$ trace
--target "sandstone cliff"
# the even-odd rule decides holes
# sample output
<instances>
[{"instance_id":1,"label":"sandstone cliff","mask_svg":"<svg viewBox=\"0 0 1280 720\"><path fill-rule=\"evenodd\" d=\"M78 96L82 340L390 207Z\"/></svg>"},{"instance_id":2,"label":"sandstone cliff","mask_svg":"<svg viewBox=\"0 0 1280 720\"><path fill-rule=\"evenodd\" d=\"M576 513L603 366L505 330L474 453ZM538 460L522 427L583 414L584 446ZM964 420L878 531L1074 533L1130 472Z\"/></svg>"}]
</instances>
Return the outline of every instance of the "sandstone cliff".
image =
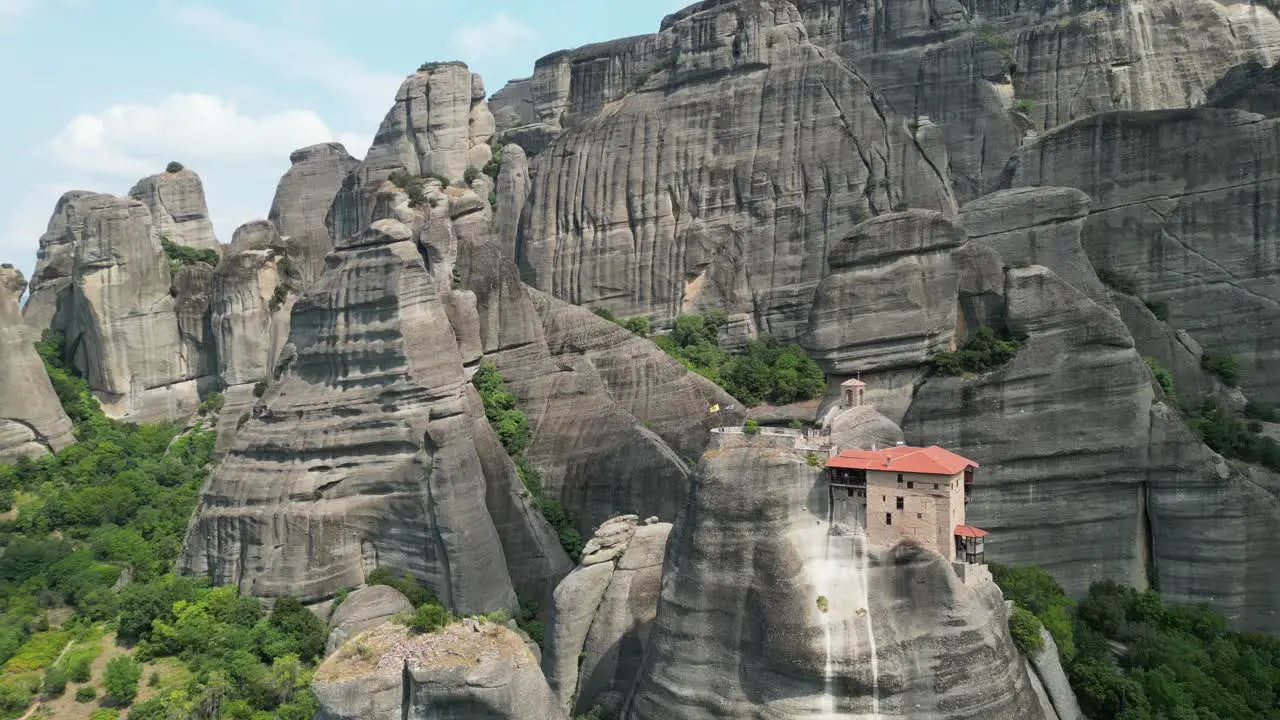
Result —
<instances>
[{"instance_id":1,"label":"sandstone cliff","mask_svg":"<svg viewBox=\"0 0 1280 720\"><path fill-rule=\"evenodd\" d=\"M989 579L964 584L943 559L917 547L871 548L860 537L829 535L827 494L818 470L807 465L803 454L736 435L703 457L688 502L676 520L668 545L662 588L641 674L626 718L787 718L810 715L832 717L1029 719L1044 717L1025 670L1009 638L1001 593Z\"/></svg>"},{"instance_id":2,"label":"sandstone cliff","mask_svg":"<svg viewBox=\"0 0 1280 720\"><path fill-rule=\"evenodd\" d=\"M17 303L27 284L21 273L10 265L0 265L0 462L11 462L21 457L32 457L60 450L74 442L71 423L61 406L33 344L37 337L25 326Z\"/></svg>"},{"instance_id":3,"label":"sandstone cliff","mask_svg":"<svg viewBox=\"0 0 1280 720\"><path fill-rule=\"evenodd\" d=\"M320 275L324 267L324 257L333 248L333 242L324 223L330 204L345 178L359 164L340 143L324 143L295 150L290 156L291 167L279 181L268 217L281 235L288 239L289 254L296 264L301 282L310 283Z\"/></svg>"},{"instance_id":4,"label":"sandstone cliff","mask_svg":"<svg viewBox=\"0 0 1280 720\"><path fill-rule=\"evenodd\" d=\"M209 249L221 252L221 248L215 237L206 202L202 181L196 173L188 169L180 169L175 172L168 172L143 178L128 192L129 196L144 203L151 213L153 226L157 234L177 244L200 249Z\"/></svg>"},{"instance_id":5,"label":"sandstone cliff","mask_svg":"<svg viewBox=\"0 0 1280 720\"><path fill-rule=\"evenodd\" d=\"M754 314L762 331L791 337L803 323L812 291L824 273L824 254L862 219L902 206L954 211L954 204L930 128L909 126L854 69L811 41L797 8L781 0L698 4L666 20L660 33L553 54L537 62L534 106L540 122L562 128L551 150L536 154L531 165L532 184L515 249L523 278L535 288L573 303L606 306L620 316L646 314L662 322L682 311L713 307Z\"/></svg>"}]
</instances>

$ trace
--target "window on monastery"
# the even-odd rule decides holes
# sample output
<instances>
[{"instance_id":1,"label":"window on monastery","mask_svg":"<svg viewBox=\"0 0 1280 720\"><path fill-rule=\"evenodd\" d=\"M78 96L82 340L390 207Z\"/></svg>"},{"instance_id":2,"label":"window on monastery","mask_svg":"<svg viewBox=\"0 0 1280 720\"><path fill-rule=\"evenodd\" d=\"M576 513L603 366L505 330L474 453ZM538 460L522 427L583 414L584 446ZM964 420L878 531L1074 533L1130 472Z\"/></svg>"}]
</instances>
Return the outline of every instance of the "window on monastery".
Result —
<instances>
[{"instance_id":1,"label":"window on monastery","mask_svg":"<svg viewBox=\"0 0 1280 720\"><path fill-rule=\"evenodd\" d=\"M850 487L851 488L847 488L847 495L851 498L854 494L854 488Z\"/></svg>"},{"instance_id":2,"label":"window on monastery","mask_svg":"<svg viewBox=\"0 0 1280 720\"><path fill-rule=\"evenodd\" d=\"M897 482L900 484L904 482L904 475L900 473L898 474L897 475Z\"/></svg>"},{"instance_id":3,"label":"window on monastery","mask_svg":"<svg viewBox=\"0 0 1280 720\"><path fill-rule=\"evenodd\" d=\"M921 513L917 513L917 519L921 519L923 518L923 514Z\"/></svg>"},{"instance_id":4,"label":"window on monastery","mask_svg":"<svg viewBox=\"0 0 1280 720\"><path fill-rule=\"evenodd\" d=\"M885 524L888 525L892 525L892 514L890 513L886 513L885 516Z\"/></svg>"},{"instance_id":5,"label":"window on monastery","mask_svg":"<svg viewBox=\"0 0 1280 720\"><path fill-rule=\"evenodd\" d=\"M899 510L903 510L905 505L903 497L896 497L896 508Z\"/></svg>"},{"instance_id":6,"label":"window on monastery","mask_svg":"<svg viewBox=\"0 0 1280 720\"><path fill-rule=\"evenodd\" d=\"M939 488L939 485L936 483L933 484L933 489L936 490L940 489Z\"/></svg>"},{"instance_id":7,"label":"window on monastery","mask_svg":"<svg viewBox=\"0 0 1280 720\"><path fill-rule=\"evenodd\" d=\"M908 481L905 486L909 489L913 489L914 487L914 482L912 481Z\"/></svg>"}]
</instances>

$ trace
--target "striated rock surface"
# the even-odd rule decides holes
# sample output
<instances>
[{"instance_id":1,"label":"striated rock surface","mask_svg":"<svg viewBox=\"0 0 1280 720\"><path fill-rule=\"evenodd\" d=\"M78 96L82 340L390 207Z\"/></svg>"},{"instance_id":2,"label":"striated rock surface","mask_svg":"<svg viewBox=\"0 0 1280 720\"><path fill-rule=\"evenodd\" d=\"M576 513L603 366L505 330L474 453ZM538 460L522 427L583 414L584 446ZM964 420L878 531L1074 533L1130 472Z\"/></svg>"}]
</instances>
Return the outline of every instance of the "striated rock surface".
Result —
<instances>
[{"instance_id":1,"label":"striated rock surface","mask_svg":"<svg viewBox=\"0 0 1280 720\"><path fill-rule=\"evenodd\" d=\"M350 156L343 144L332 142L305 147L294 151L290 156L291 167L280 179L268 216L281 236L288 238L288 251L298 270L301 283L312 283L324 270L324 258L334 245L324 221L330 205L346 176L359 165L359 161Z\"/></svg>"},{"instance_id":2,"label":"striated rock surface","mask_svg":"<svg viewBox=\"0 0 1280 720\"><path fill-rule=\"evenodd\" d=\"M641 525L634 514L611 519L598 528L588 547L596 550L584 553L583 564L558 585L549 614L548 641L542 664L549 683L562 706L575 716L586 713L596 706L619 709L638 674L656 609L667 538L672 526L652 518ZM600 550L617 549L604 557Z\"/></svg>"},{"instance_id":3,"label":"striated rock surface","mask_svg":"<svg viewBox=\"0 0 1280 720\"><path fill-rule=\"evenodd\" d=\"M380 125L364 161L347 176L332 203L326 221L330 236L339 243L362 231L375 219L386 214L384 209L377 209L378 185L397 169L418 177L441 176L451 184L462 184L467 168L481 169L493 155L488 143L494 132L493 118L484 99L483 83L462 62L430 64L408 77L398 90L394 105Z\"/></svg>"},{"instance_id":4,"label":"striated rock surface","mask_svg":"<svg viewBox=\"0 0 1280 720\"><path fill-rule=\"evenodd\" d=\"M283 260L286 256L285 244L272 222L261 220L248 223L239 227L213 275L214 298L210 312L210 321L217 346L218 372L223 382L229 386L255 382L270 377L289 333L291 309L297 298L294 285L300 278L288 276L286 269L296 268L298 264L284 265Z\"/></svg>"},{"instance_id":5,"label":"striated rock surface","mask_svg":"<svg viewBox=\"0 0 1280 720\"><path fill-rule=\"evenodd\" d=\"M24 324L17 302L27 285L22 273L11 265L0 265L0 462L11 462L21 457L32 457L59 450L73 443L72 423L63 410L33 344L37 338Z\"/></svg>"},{"instance_id":6,"label":"striated rock surface","mask_svg":"<svg viewBox=\"0 0 1280 720\"><path fill-rule=\"evenodd\" d=\"M500 625L466 620L429 634L410 635L401 627L386 623L357 637L327 659L316 672L311 685L321 705L317 720L433 720L440 717L455 720L567 720L552 695L532 653L516 633Z\"/></svg>"},{"instance_id":7,"label":"striated rock surface","mask_svg":"<svg viewBox=\"0 0 1280 720\"><path fill-rule=\"evenodd\" d=\"M38 336L43 330L54 327L55 318L65 302L69 304L75 263L76 243L84 234L86 220L90 210L100 198L110 197L101 194L78 190L65 193L58 200L45 232L39 240L36 267L30 283L28 299L23 309L24 321Z\"/></svg>"},{"instance_id":8,"label":"striated rock surface","mask_svg":"<svg viewBox=\"0 0 1280 720\"><path fill-rule=\"evenodd\" d=\"M829 536L827 497L818 470L808 466L803 454L739 435L706 454L695 475L694 486L670 536L661 593L640 678L625 718L788 718L804 716L1019 719L1044 717L1026 673L1008 635L1005 609L999 589L990 580L964 585L945 560L917 547L867 548L860 538ZM827 612L820 611L818 597L826 598Z\"/></svg>"},{"instance_id":9,"label":"striated rock surface","mask_svg":"<svg viewBox=\"0 0 1280 720\"><path fill-rule=\"evenodd\" d=\"M1083 244L1094 267L1133 278L1142 297L1167 304L1169 325L1188 332L1207 352L1234 353L1241 363L1242 387L1248 395L1270 403L1280 402L1280 376L1270 370L1280 358L1280 231L1276 189L1280 180L1280 121L1240 111L1201 109L1142 113L1123 112L1098 115L1059 128L1017 154L1008 165L1006 183L1015 187L1039 184L1078 187L1094 199L1083 233Z\"/></svg>"},{"instance_id":10,"label":"striated rock surface","mask_svg":"<svg viewBox=\"0 0 1280 720\"><path fill-rule=\"evenodd\" d=\"M535 155L531 164L532 185L517 251L523 278L537 289L573 303L606 306L620 316L647 314L661 322L681 312L709 308L755 314L760 331L793 338L806 318L811 295L825 271L825 255L861 221L903 205L953 212L955 204L929 139L911 130L863 78L833 54L812 43L796 7L782 0L701 3L667 18L660 33L553 54L538 61L533 78L535 114L540 122L564 128L551 147Z\"/></svg>"},{"instance_id":11,"label":"striated rock surface","mask_svg":"<svg viewBox=\"0 0 1280 720\"><path fill-rule=\"evenodd\" d=\"M137 182L129 192L129 196L144 203L150 211L155 232L175 243L199 249L211 249L221 253L221 248L215 237L207 206L202 182L198 174L188 168L174 173L167 172L147 177Z\"/></svg>"},{"instance_id":12,"label":"striated rock surface","mask_svg":"<svg viewBox=\"0 0 1280 720\"><path fill-rule=\"evenodd\" d=\"M1051 634L1042 627L1040 631L1042 647L1030 661L1036 675L1040 680L1059 720L1083 720L1084 716L1062 666L1057 646Z\"/></svg>"},{"instance_id":13,"label":"striated rock surface","mask_svg":"<svg viewBox=\"0 0 1280 720\"><path fill-rule=\"evenodd\" d=\"M365 631L387 622L398 613L413 610L413 604L396 589L383 585L372 585L352 591L333 613L328 622L330 630L326 644L326 654L331 654L340 648L347 641Z\"/></svg>"},{"instance_id":14,"label":"striated rock surface","mask_svg":"<svg viewBox=\"0 0 1280 720\"><path fill-rule=\"evenodd\" d=\"M516 472L487 425L479 398L467 382L456 337L440 297L449 290L439 286L427 266L429 227L443 219L422 217L408 208L405 195L389 191L381 201L413 224L382 218L361 234L342 241L329 260L328 269L294 304L289 340L274 373L274 381L205 490L184 550L183 567L221 583L233 582L257 596L295 595L308 602L331 597L339 588L360 585L376 566L413 574L455 611L470 613L515 607L515 598L506 553L525 552L529 532L499 534L494 518L542 524L540 516L523 506ZM553 583L567 563L558 547L541 547L542 557L529 559L520 571Z\"/></svg>"}]
</instances>

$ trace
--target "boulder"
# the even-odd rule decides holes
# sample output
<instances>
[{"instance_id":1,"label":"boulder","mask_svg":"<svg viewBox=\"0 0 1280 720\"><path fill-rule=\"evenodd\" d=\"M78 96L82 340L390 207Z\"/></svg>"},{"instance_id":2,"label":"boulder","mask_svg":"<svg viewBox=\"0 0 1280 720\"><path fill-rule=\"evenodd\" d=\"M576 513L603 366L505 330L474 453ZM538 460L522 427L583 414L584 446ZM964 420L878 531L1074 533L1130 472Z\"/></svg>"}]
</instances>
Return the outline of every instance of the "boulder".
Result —
<instances>
[{"instance_id":1,"label":"boulder","mask_svg":"<svg viewBox=\"0 0 1280 720\"><path fill-rule=\"evenodd\" d=\"M326 645L326 656L337 650L348 640L387 621L400 612L413 611L413 605L404 595L394 588L383 585L372 585L352 591L329 618L328 623L330 629Z\"/></svg>"}]
</instances>

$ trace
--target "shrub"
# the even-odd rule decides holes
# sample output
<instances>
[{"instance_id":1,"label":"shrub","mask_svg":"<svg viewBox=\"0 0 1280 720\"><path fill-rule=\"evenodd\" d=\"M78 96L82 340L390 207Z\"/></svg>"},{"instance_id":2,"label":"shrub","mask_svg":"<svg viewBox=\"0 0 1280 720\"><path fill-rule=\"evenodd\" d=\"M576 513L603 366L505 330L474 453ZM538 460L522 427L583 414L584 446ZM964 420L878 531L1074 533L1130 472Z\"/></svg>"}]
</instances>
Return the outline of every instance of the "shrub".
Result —
<instances>
[{"instance_id":1,"label":"shrub","mask_svg":"<svg viewBox=\"0 0 1280 720\"><path fill-rule=\"evenodd\" d=\"M88 657L78 657L69 664L68 671L68 677L70 681L78 683L88 682L91 678L91 659Z\"/></svg>"},{"instance_id":2,"label":"shrub","mask_svg":"<svg viewBox=\"0 0 1280 720\"><path fill-rule=\"evenodd\" d=\"M100 708L95 710L90 716L90 720L117 720L119 717L119 711L114 708ZM132 720L134 714L130 713L130 720Z\"/></svg>"},{"instance_id":3,"label":"shrub","mask_svg":"<svg viewBox=\"0 0 1280 720\"><path fill-rule=\"evenodd\" d=\"M895 212L904 212L910 209L909 203L904 202L900 202L895 204L891 209Z\"/></svg>"},{"instance_id":4,"label":"shrub","mask_svg":"<svg viewBox=\"0 0 1280 720\"><path fill-rule=\"evenodd\" d=\"M1209 398L1204 401L1199 408L1189 414L1188 421L1194 432L1213 450L1225 456L1252 463L1257 463L1273 470L1280 471L1280 444L1270 438L1250 431L1248 424L1234 417L1230 411Z\"/></svg>"},{"instance_id":5,"label":"shrub","mask_svg":"<svg viewBox=\"0 0 1280 720\"><path fill-rule=\"evenodd\" d=\"M55 666L46 670L41 687L41 692L47 696L52 697L56 697L60 696L64 693L68 678L66 671L61 668Z\"/></svg>"},{"instance_id":6,"label":"shrub","mask_svg":"<svg viewBox=\"0 0 1280 720\"><path fill-rule=\"evenodd\" d=\"M1143 302L1149 311L1158 319L1162 321L1167 320L1169 308L1167 301L1149 298L1144 298Z\"/></svg>"},{"instance_id":7,"label":"shrub","mask_svg":"<svg viewBox=\"0 0 1280 720\"><path fill-rule=\"evenodd\" d=\"M823 463L820 457L816 453L810 452L806 454L806 462L808 466L816 468L822 467Z\"/></svg>"},{"instance_id":8,"label":"shrub","mask_svg":"<svg viewBox=\"0 0 1280 720\"><path fill-rule=\"evenodd\" d=\"M414 633L427 633L436 631L448 625L450 621L450 614L443 606L433 603L427 603L416 608L407 618L406 624Z\"/></svg>"},{"instance_id":9,"label":"shrub","mask_svg":"<svg viewBox=\"0 0 1280 720\"><path fill-rule=\"evenodd\" d=\"M289 295L292 291L292 286L287 282L281 282L276 286L270 299L268 305L270 312L276 312L281 308L287 300Z\"/></svg>"},{"instance_id":10,"label":"shrub","mask_svg":"<svg viewBox=\"0 0 1280 720\"><path fill-rule=\"evenodd\" d=\"M617 318L613 312L607 308L598 307L596 308L592 308L592 312L601 318L613 322L618 322Z\"/></svg>"},{"instance_id":11,"label":"shrub","mask_svg":"<svg viewBox=\"0 0 1280 720\"><path fill-rule=\"evenodd\" d=\"M749 435L759 434L760 430L759 422L753 419L748 419L744 425L744 432Z\"/></svg>"},{"instance_id":12,"label":"shrub","mask_svg":"<svg viewBox=\"0 0 1280 720\"><path fill-rule=\"evenodd\" d=\"M269 380L265 379L261 379L254 384L253 391L254 398L259 398L263 397L269 385Z\"/></svg>"},{"instance_id":13,"label":"shrub","mask_svg":"<svg viewBox=\"0 0 1280 720\"><path fill-rule=\"evenodd\" d=\"M1035 111L1035 102L1029 99L1017 99L1013 105L1013 109L1017 112L1029 116Z\"/></svg>"},{"instance_id":14,"label":"shrub","mask_svg":"<svg viewBox=\"0 0 1280 720\"><path fill-rule=\"evenodd\" d=\"M1034 657L1044 646L1043 639L1040 633L1042 624L1033 613L1019 606L1015 605L1009 617L1009 628L1015 645L1023 655L1029 658Z\"/></svg>"},{"instance_id":15,"label":"shrub","mask_svg":"<svg viewBox=\"0 0 1280 720\"><path fill-rule=\"evenodd\" d=\"M816 605L819 611L823 613L827 613L829 609L829 603L828 598L824 595L819 595L816 601Z\"/></svg>"},{"instance_id":16,"label":"shrub","mask_svg":"<svg viewBox=\"0 0 1280 720\"><path fill-rule=\"evenodd\" d=\"M1074 604L1048 572L1037 566L1007 567L992 563L989 568L1007 600L1011 600L1019 607L1031 612L1050 633L1064 659L1071 659L1075 653L1075 645L1071 615Z\"/></svg>"},{"instance_id":17,"label":"shrub","mask_svg":"<svg viewBox=\"0 0 1280 720\"><path fill-rule=\"evenodd\" d=\"M405 191L411 207L421 207L426 200L424 179L410 174L402 168L394 171L389 175L388 179L392 184Z\"/></svg>"},{"instance_id":18,"label":"shrub","mask_svg":"<svg viewBox=\"0 0 1280 720\"><path fill-rule=\"evenodd\" d=\"M80 703L87 703L91 702L97 698L97 692L94 687L87 685L80 685L75 692L75 700Z\"/></svg>"},{"instance_id":19,"label":"shrub","mask_svg":"<svg viewBox=\"0 0 1280 720\"><path fill-rule=\"evenodd\" d=\"M1175 388L1174 379L1171 372L1166 368L1154 357L1145 357L1144 360L1152 374L1156 382L1163 392L1169 395L1175 395Z\"/></svg>"},{"instance_id":20,"label":"shrub","mask_svg":"<svg viewBox=\"0 0 1280 720\"><path fill-rule=\"evenodd\" d=\"M650 323L647 317L639 316L623 319L619 324L632 333L640 337L645 338L649 336L651 328Z\"/></svg>"},{"instance_id":21,"label":"shrub","mask_svg":"<svg viewBox=\"0 0 1280 720\"><path fill-rule=\"evenodd\" d=\"M459 268L455 262L451 269L451 277L452 287L455 289L460 288L462 284L462 280Z\"/></svg>"},{"instance_id":22,"label":"shrub","mask_svg":"<svg viewBox=\"0 0 1280 720\"><path fill-rule=\"evenodd\" d=\"M161 676L157 671L153 671L149 676L148 681L148 687L158 687L161 681Z\"/></svg>"},{"instance_id":23,"label":"shrub","mask_svg":"<svg viewBox=\"0 0 1280 720\"><path fill-rule=\"evenodd\" d=\"M211 392L200 405L198 409L199 415L204 416L221 411L225 404L225 396L219 392Z\"/></svg>"},{"instance_id":24,"label":"shrub","mask_svg":"<svg viewBox=\"0 0 1280 720\"><path fill-rule=\"evenodd\" d=\"M176 272L184 266L200 263L215 267L219 264L219 259L217 252L211 249L198 249L175 243L162 233L159 237L162 248L169 260L171 271Z\"/></svg>"},{"instance_id":25,"label":"shrub","mask_svg":"<svg viewBox=\"0 0 1280 720\"><path fill-rule=\"evenodd\" d=\"M499 144L493 146L491 158L482 169L483 173L496 181L500 173L502 161L503 147Z\"/></svg>"},{"instance_id":26,"label":"shrub","mask_svg":"<svg viewBox=\"0 0 1280 720\"><path fill-rule=\"evenodd\" d=\"M184 170L184 166L182 163L175 161L171 161L167 164L165 169L166 173L173 174L178 173Z\"/></svg>"},{"instance_id":27,"label":"shrub","mask_svg":"<svg viewBox=\"0 0 1280 720\"><path fill-rule=\"evenodd\" d=\"M946 351L935 354L931 361L932 368L940 374L957 376L966 373L986 372L1010 361L1017 354L1018 344L1004 333L998 334L988 326L980 326L975 335L964 343L955 351Z\"/></svg>"},{"instance_id":28,"label":"shrub","mask_svg":"<svg viewBox=\"0 0 1280 720\"><path fill-rule=\"evenodd\" d=\"M473 166L469 166L465 169L463 178L466 186L469 187L478 179L482 172L477 168Z\"/></svg>"},{"instance_id":29,"label":"shrub","mask_svg":"<svg viewBox=\"0 0 1280 720\"><path fill-rule=\"evenodd\" d=\"M380 567L367 574L366 583L370 585L384 585L395 588L405 596L414 607L429 603L438 603L437 597L429 590L421 586L413 577L406 573L396 577L388 568Z\"/></svg>"},{"instance_id":30,"label":"shrub","mask_svg":"<svg viewBox=\"0 0 1280 720\"><path fill-rule=\"evenodd\" d=\"M1205 352L1201 358L1201 367L1206 371L1217 376L1227 385L1233 387L1237 386L1240 378L1240 369L1238 360L1232 353L1224 353L1220 354Z\"/></svg>"},{"instance_id":31,"label":"shrub","mask_svg":"<svg viewBox=\"0 0 1280 720\"><path fill-rule=\"evenodd\" d=\"M115 705L122 706L130 704L136 696L138 689L138 683L142 673L141 665L128 656L119 656L108 662L105 672L104 681L106 697Z\"/></svg>"}]
</instances>

